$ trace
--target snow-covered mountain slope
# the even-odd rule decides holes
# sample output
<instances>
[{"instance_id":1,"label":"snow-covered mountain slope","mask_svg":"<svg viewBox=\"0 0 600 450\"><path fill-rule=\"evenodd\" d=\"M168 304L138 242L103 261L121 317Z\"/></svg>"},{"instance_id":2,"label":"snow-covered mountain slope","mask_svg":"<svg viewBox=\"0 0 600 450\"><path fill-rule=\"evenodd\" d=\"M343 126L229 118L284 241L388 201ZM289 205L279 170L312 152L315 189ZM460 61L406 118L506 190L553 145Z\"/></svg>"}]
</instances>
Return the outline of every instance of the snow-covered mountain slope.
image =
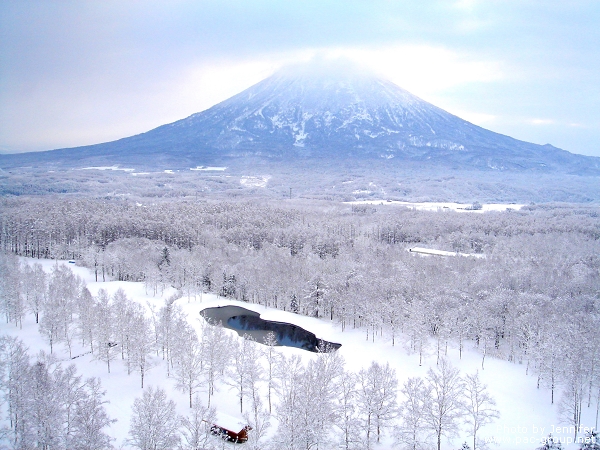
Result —
<instances>
[{"instance_id":1,"label":"snow-covered mountain slope","mask_svg":"<svg viewBox=\"0 0 600 450\"><path fill-rule=\"evenodd\" d=\"M232 158L253 157L282 160L302 158L383 159L420 162L430 165L441 164L467 169L536 171L581 174L600 174L600 159L575 155L548 145L543 146L527 143L483 129L422 100L390 82L351 67L335 64L329 66L321 64L286 68L231 98L207 110L139 135L104 144L50 152L35 158L39 161L68 157L78 160L128 163L159 164L169 161L185 161L182 165L214 163ZM6 166L0 157L0 166Z\"/></svg>"}]
</instances>

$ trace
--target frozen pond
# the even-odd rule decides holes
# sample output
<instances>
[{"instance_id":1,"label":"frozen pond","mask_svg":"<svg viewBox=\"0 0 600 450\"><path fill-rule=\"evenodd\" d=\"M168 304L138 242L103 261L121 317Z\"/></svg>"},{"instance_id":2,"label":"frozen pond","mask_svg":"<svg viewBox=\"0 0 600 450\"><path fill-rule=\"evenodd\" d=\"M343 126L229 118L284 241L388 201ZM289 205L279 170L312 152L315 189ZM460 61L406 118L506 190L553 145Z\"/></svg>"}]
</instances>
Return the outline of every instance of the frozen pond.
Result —
<instances>
[{"instance_id":1,"label":"frozen pond","mask_svg":"<svg viewBox=\"0 0 600 450\"><path fill-rule=\"evenodd\" d=\"M209 323L214 324L220 323L226 328L234 330L241 336L249 335L258 343L263 343L269 332L274 334L278 346L294 347L313 352L322 351L333 351L339 349L341 344L329 342L318 338L312 333L298 326L284 322L269 321L261 318L259 313L237 306L224 306L203 309L200 313Z\"/></svg>"}]
</instances>

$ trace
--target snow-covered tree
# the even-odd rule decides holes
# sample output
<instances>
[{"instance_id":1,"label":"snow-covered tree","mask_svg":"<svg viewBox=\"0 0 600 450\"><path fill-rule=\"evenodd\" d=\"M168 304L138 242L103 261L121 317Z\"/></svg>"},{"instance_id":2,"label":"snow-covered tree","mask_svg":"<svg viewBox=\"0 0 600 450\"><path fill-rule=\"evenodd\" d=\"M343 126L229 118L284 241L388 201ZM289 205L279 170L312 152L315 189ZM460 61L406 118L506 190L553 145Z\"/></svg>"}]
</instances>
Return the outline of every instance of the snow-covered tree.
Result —
<instances>
[{"instance_id":1,"label":"snow-covered tree","mask_svg":"<svg viewBox=\"0 0 600 450\"><path fill-rule=\"evenodd\" d=\"M85 397L85 386L82 381L82 377L77 375L75 365L70 365L65 369L57 368L52 372L54 388L58 390L58 397L63 405L64 423L65 445L70 448L73 432L73 422L75 418L76 405Z\"/></svg>"},{"instance_id":2,"label":"snow-covered tree","mask_svg":"<svg viewBox=\"0 0 600 450\"><path fill-rule=\"evenodd\" d=\"M95 311L96 327L95 334L97 354L94 356L107 364L108 373L110 373L110 363L117 358L118 345L115 327L115 322L111 303L107 292L102 289L100 289L96 298L96 306Z\"/></svg>"},{"instance_id":3,"label":"snow-covered tree","mask_svg":"<svg viewBox=\"0 0 600 450\"><path fill-rule=\"evenodd\" d=\"M542 439L542 446L537 448L536 450L562 450L563 448L561 443L558 438L553 437L552 434L549 434L548 437Z\"/></svg>"},{"instance_id":4,"label":"snow-covered tree","mask_svg":"<svg viewBox=\"0 0 600 450\"><path fill-rule=\"evenodd\" d=\"M263 353L266 360L267 366L265 375L267 387L267 394L269 415L272 413L272 394L274 387L275 380L274 375L274 366L280 357L279 353L274 349L277 344L277 340L275 335L271 330L264 339L263 343L266 347Z\"/></svg>"},{"instance_id":5,"label":"snow-covered tree","mask_svg":"<svg viewBox=\"0 0 600 450\"><path fill-rule=\"evenodd\" d=\"M24 266L23 285L25 292L27 309L36 317L36 323L39 323L39 315L42 310L43 305L46 300L48 292L47 281L47 275L41 264L37 263L32 266L28 265L28 264Z\"/></svg>"},{"instance_id":6,"label":"snow-covered tree","mask_svg":"<svg viewBox=\"0 0 600 450\"><path fill-rule=\"evenodd\" d=\"M78 319L76 324L78 328L78 333L83 346L89 345L90 351L93 354L95 349L94 345L96 337L97 319L95 314L96 310L96 300L87 288L82 289L77 303L78 315Z\"/></svg>"},{"instance_id":7,"label":"snow-covered tree","mask_svg":"<svg viewBox=\"0 0 600 450\"><path fill-rule=\"evenodd\" d=\"M236 339L233 341L232 360L227 372L227 382L235 392L239 400L240 409L240 413L243 413L243 402L244 398L250 398L256 405L258 383L260 382L263 376L263 370L259 358L259 350L256 343L250 337L245 335L243 339Z\"/></svg>"},{"instance_id":8,"label":"snow-covered tree","mask_svg":"<svg viewBox=\"0 0 600 450\"><path fill-rule=\"evenodd\" d=\"M25 313L25 306L22 282L22 273L21 266L17 257L13 255L0 254L0 307L6 318L7 323L12 322L21 327L22 325L22 319Z\"/></svg>"},{"instance_id":9,"label":"snow-covered tree","mask_svg":"<svg viewBox=\"0 0 600 450\"><path fill-rule=\"evenodd\" d=\"M328 294L328 288L324 282L322 274L316 274L307 284L303 305L305 314L314 316L315 317L320 317L323 313L323 305L325 301L325 298Z\"/></svg>"},{"instance_id":10,"label":"snow-covered tree","mask_svg":"<svg viewBox=\"0 0 600 450\"><path fill-rule=\"evenodd\" d=\"M122 359L125 359L125 354L128 350L130 336L129 333L134 323L132 315L131 306L132 302L127 297L123 289L119 288L112 296L111 307L115 323L114 324L114 330L117 340L120 344L119 346Z\"/></svg>"},{"instance_id":11,"label":"snow-covered tree","mask_svg":"<svg viewBox=\"0 0 600 450\"><path fill-rule=\"evenodd\" d=\"M24 449L35 448L49 449L54 448L71 448L79 450L109 448L111 439L103 432L111 422L106 413L99 380L93 378L82 382L82 377L77 375L74 364L64 369L53 356L40 352L31 366L26 350L17 339L1 337L0 342L0 386L4 394L2 400L6 401L10 426L7 436L12 448Z\"/></svg>"},{"instance_id":12,"label":"snow-covered tree","mask_svg":"<svg viewBox=\"0 0 600 450\"><path fill-rule=\"evenodd\" d=\"M144 388L144 381L146 373L153 366L151 358L155 346L154 335L152 328L151 321L145 315L142 307L134 303L131 309L132 321L130 329L128 332L128 364L136 371L140 374L141 387Z\"/></svg>"},{"instance_id":13,"label":"snow-covered tree","mask_svg":"<svg viewBox=\"0 0 600 450\"><path fill-rule=\"evenodd\" d=\"M400 424L396 431L396 441L407 450L425 450L431 447L429 436L425 423L430 393L422 378L419 377L415 378L409 378L404 384L401 393L404 398L399 407Z\"/></svg>"},{"instance_id":14,"label":"snow-covered tree","mask_svg":"<svg viewBox=\"0 0 600 450\"><path fill-rule=\"evenodd\" d=\"M339 417L339 399L338 382L344 371L344 359L336 352L325 352L319 354L317 359L309 361L300 380L296 381L298 403L296 420L301 429L299 439L303 448L309 448L314 447L318 448L331 446L333 443L332 430Z\"/></svg>"},{"instance_id":15,"label":"snow-covered tree","mask_svg":"<svg viewBox=\"0 0 600 450\"><path fill-rule=\"evenodd\" d=\"M531 351L536 359L536 367L538 374L538 388L541 383L550 389L551 397L551 404L554 404L555 394L560 378L561 373L559 359L564 350L563 347L564 342L562 337L547 327L541 326L537 334L537 341L535 346Z\"/></svg>"},{"instance_id":16,"label":"snow-covered tree","mask_svg":"<svg viewBox=\"0 0 600 450\"><path fill-rule=\"evenodd\" d=\"M276 387L278 401L275 410L275 415L279 424L277 432L273 439L273 444L282 449L289 450L295 450L301 448L306 436L302 436L305 432L301 419L303 413L310 406L306 404L307 401L314 402L314 399L306 399L302 394L300 387L304 378L304 369L300 357L294 355L288 358L283 355L276 368L277 388Z\"/></svg>"},{"instance_id":17,"label":"snow-covered tree","mask_svg":"<svg viewBox=\"0 0 600 450\"><path fill-rule=\"evenodd\" d=\"M251 430L248 435L248 440L246 444L250 450L263 450L268 442L265 442L265 438L270 427L271 427L270 414L264 409L260 397L256 397L253 401L253 406L250 412L246 412L244 415L245 420L251 428Z\"/></svg>"},{"instance_id":18,"label":"snow-covered tree","mask_svg":"<svg viewBox=\"0 0 600 450\"><path fill-rule=\"evenodd\" d=\"M454 368L445 358L442 358L437 370L429 369L427 373L426 384L429 395L426 402L427 408L425 420L429 429L435 434L437 442L437 449L440 450L442 437L454 437L459 427L459 420L464 416L464 404L462 399L463 395L464 384L458 369Z\"/></svg>"},{"instance_id":19,"label":"snow-covered tree","mask_svg":"<svg viewBox=\"0 0 600 450\"><path fill-rule=\"evenodd\" d=\"M31 383L29 358L26 348L21 341L15 338L6 336L0 336L0 369L2 369L0 380L3 403L6 403L10 428L10 442L14 448L25 448L33 446L33 437L29 417L31 412L30 407Z\"/></svg>"},{"instance_id":20,"label":"snow-covered tree","mask_svg":"<svg viewBox=\"0 0 600 450\"><path fill-rule=\"evenodd\" d=\"M160 310L158 314L158 321L160 342L162 357L167 363L167 375L170 376L170 372L173 365L173 352L177 338L177 330L183 327L186 322L182 310L175 302L178 297L177 293L165 300L165 304Z\"/></svg>"},{"instance_id":21,"label":"snow-covered tree","mask_svg":"<svg viewBox=\"0 0 600 450\"><path fill-rule=\"evenodd\" d=\"M344 371L341 375L337 384L339 397L338 419L335 425L340 429L341 433L338 444L341 449L348 450L358 450L362 449L362 441L360 438L360 424L358 407L356 405L357 390L356 385L357 380L355 374L350 372Z\"/></svg>"},{"instance_id":22,"label":"snow-covered tree","mask_svg":"<svg viewBox=\"0 0 600 450\"><path fill-rule=\"evenodd\" d=\"M28 426L35 436L36 447L45 449L56 448L60 447L66 444L62 438L66 437L62 434L64 421L64 411L61 410L62 401L60 389L53 381L54 376L59 368L54 367L52 372L49 371L48 362L44 361L43 355L31 368L30 421Z\"/></svg>"},{"instance_id":23,"label":"snow-covered tree","mask_svg":"<svg viewBox=\"0 0 600 450\"><path fill-rule=\"evenodd\" d=\"M590 363L587 361L591 358L586 356L586 349L587 343L579 339L580 330L578 325L570 324L566 327L564 338L576 345L572 345L565 358L562 376L562 380L564 384L564 389L558 407L560 420L572 426L574 430L574 436L573 441L577 441L578 430L580 429L583 411L584 401L587 392Z\"/></svg>"},{"instance_id":24,"label":"snow-covered tree","mask_svg":"<svg viewBox=\"0 0 600 450\"><path fill-rule=\"evenodd\" d=\"M478 372L472 375L467 374L464 381L465 411L465 423L469 429L469 435L473 437L473 450L482 447L477 439L477 434L480 428L490 423L499 418L499 411L494 408L495 401L488 392L486 386L480 381Z\"/></svg>"},{"instance_id":25,"label":"snow-covered tree","mask_svg":"<svg viewBox=\"0 0 600 450\"><path fill-rule=\"evenodd\" d=\"M211 396L213 395L217 381L224 375L224 371L229 361L232 344L228 334L220 324L216 325L205 324L202 329L201 341L202 345L203 362L202 367L207 383L208 387L207 391L208 395L208 406L210 406Z\"/></svg>"},{"instance_id":26,"label":"snow-covered tree","mask_svg":"<svg viewBox=\"0 0 600 450\"><path fill-rule=\"evenodd\" d=\"M109 402L103 399L107 391L101 391L100 379L95 378L86 379L84 386L85 390L83 395L76 401L75 406L74 415L71 425L71 438L69 448L76 450L100 450L111 448L111 443L113 440L104 430L112 423L116 422L116 419L110 419L105 410L104 405Z\"/></svg>"},{"instance_id":27,"label":"snow-covered tree","mask_svg":"<svg viewBox=\"0 0 600 450\"><path fill-rule=\"evenodd\" d=\"M202 366L203 360L202 347L198 339L197 333L193 328L186 324L184 328L179 331L180 335L174 351L174 358L175 362L174 373L178 389L188 393L189 399L189 407L192 408L192 403L193 397L201 386L205 385L205 381L202 376Z\"/></svg>"},{"instance_id":28,"label":"snow-covered tree","mask_svg":"<svg viewBox=\"0 0 600 450\"><path fill-rule=\"evenodd\" d=\"M600 433L593 429L586 432L585 436L581 438L581 442L580 447L581 450L600 450Z\"/></svg>"},{"instance_id":29,"label":"snow-covered tree","mask_svg":"<svg viewBox=\"0 0 600 450\"><path fill-rule=\"evenodd\" d=\"M141 398L135 399L132 409L129 434L129 444L141 450L170 450L176 448L180 441L179 430L179 418L176 413L176 403L172 400L168 400L165 391L159 388L150 387L145 389Z\"/></svg>"},{"instance_id":30,"label":"snow-covered tree","mask_svg":"<svg viewBox=\"0 0 600 450\"><path fill-rule=\"evenodd\" d=\"M40 325L40 331L44 332L49 340L52 353L52 347L55 342L65 342L71 352L72 339L75 335L76 329L73 317L76 312L76 306L82 287L82 280L74 275L70 268L62 265L56 265L52 270L49 280L48 291L48 299L44 304L44 308Z\"/></svg>"},{"instance_id":31,"label":"snow-covered tree","mask_svg":"<svg viewBox=\"0 0 600 450\"><path fill-rule=\"evenodd\" d=\"M197 394L194 398L193 405L187 415L181 417L181 428L182 442L180 446L181 450L202 450L212 448L211 442L214 438L211 432L211 427L215 420L215 409L203 406Z\"/></svg>"},{"instance_id":32,"label":"snow-covered tree","mask_svg":"<svg viewBox=\"0 0 600 450\"><path fill-rule=\"evenodd\" d=\"M397 415L397 381L395 370L390 367L388 363L381 365L373 361L367 370L363 369L357 374L357 404L361 413L360 417L365 440L364 445L367 450L373 447L374 439L379 443L380 437L387 428L391 426L391 422Z\"/></svg>"},{"instance_id":33,"label":"snow-covered tree","mask_svg":"<svg viewBox=\"0 0 600 450\"><path fill-rule=\"evenodd\" d=\"M408 318L406 326L406 331L410 338L411 350L419 354L419 365L422 365L423 358L426 354L428 347L428 339L429 335L427 322L428 310L427 302L415 296L406 306Z\"/></svg>"}]
</instances>

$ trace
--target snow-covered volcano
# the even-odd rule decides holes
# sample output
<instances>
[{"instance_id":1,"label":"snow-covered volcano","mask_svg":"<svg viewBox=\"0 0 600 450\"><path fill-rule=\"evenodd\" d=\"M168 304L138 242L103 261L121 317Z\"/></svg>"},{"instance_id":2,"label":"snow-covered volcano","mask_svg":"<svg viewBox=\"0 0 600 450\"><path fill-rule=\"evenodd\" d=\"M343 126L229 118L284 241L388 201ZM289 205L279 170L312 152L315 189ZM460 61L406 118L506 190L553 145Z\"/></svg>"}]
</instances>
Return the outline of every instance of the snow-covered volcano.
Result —
<instances>
[{"instance_id":1,"label":"snow-covered volcano","mask_svg":"<svg viewBox=\"0 0 600 450\"><path fill-rule=\"evenodd\" d=\"M349 67L344 71L336 64L333 68L296 67L284 69L243 92L208 110L157 130L169 134L176 130L183 134L201 130L207 144L229 152L264 149L273 154L282 154L342 156L373 154L389 158L404 152L414 154L416 148L429 147L459 151L464 150L464 136L482 130L422 100L388 81Z\"/></svg>"},{"instance_id":2,"label":"snow-covered volcano","mask_svg":"<svg viewBox=\"0 0 600 450\"><path fill-rule=\"evenodd\" d=\"M390 82L343 63L320 64L286 68L242 92L205 111L139 135L109 143L52 152L36 156L37 162L67 156L72 160L135 164L162 164L166 161L180 161L183 166L220 162L251 156L284 162L289 159L319 158L353 160L379 158L388 159L392 165L397 161L409 161L468 169L541 171L600 174L600 159L575 155L548 145L542 146L521 141L487 130L463 120L419 98Z\"/></svg>"}]
</instances>

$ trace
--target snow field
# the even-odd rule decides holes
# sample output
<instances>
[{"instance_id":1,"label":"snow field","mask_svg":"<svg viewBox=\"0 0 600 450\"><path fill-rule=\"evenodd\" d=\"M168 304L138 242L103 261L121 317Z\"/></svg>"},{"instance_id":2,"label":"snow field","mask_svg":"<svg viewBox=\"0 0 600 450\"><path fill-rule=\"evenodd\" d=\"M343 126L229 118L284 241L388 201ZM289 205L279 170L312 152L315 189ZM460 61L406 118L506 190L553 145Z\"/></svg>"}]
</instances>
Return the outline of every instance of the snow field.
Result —
<instances>
[{"instance_id":1,"label":"snow field","mask_svg":"<svg viewBox=\"0 0 600 450\"><path fill-rule=\"evenodd\" d=\"M524 374L526 366L488 357L482 370L482 356L467 343L460 359L458 350L451 342L447 351L447 357L455 367L459 368L462 376L479 371L480 377L497 403L496 407L501 413L500 419L480 430L479 436L495 444L491 448L533 450L541 445L541 440L550 433L565 442L573 436L557 419L557 406L550 404L550 391L544 388L536 389L536 377ZM387 361L395 369L400 388L409 377L425 377L429 368L436 368L435 343L431 342L422 366L419 366L419 354L409 354L404 336L396 336L396 345L392 346L390 337L376 335L374 343L370 334L367 341L365 330L348 327L343 333L340 326L327 320L313 318L251 304L221 298L213 294L204 294L195 298L182 297L176 302L186 314L189 323L199 333L204 321L198 314L202 308L215 306L236 305L259 312L263 319L292 323L315 333L317 337L343 344L339 351L346 361L346 369L355 372L375 361L383 364ZM133 401L142 395L139 374L133 373L128 376L125 365L118 362L120 358L114 361L109 374L105 363L94 359L76 340L72 356L83 355L72 360L68 359L68 351L63 344L55 346L55 354L64 361L64 365L75 364L79 375L102 378L102 389L107 391L106 399L110 401L106 406L107 415L117 420L107 433L115 439L114 443L117 448L125 443L129 429L129 419ZM166 299L177 292L172 287L156 296L149 295L143 283L111 281L96 282L93 273L86 268L60 261L23 259L23 261L41 263L48 272L56 264L65 264L85 281L93 296L102 288L111 295L121 288L130 299L145 306L152 305L158 310ZM159 386L167 391L168 397L176 402L178 414L186 415L189 411L187 394L175 389L175 379L168 377L162 358L154 356L152 360L154 367L146 374L145 386ZM0 327L0 333L19 337L27 346L32 357L40 350L49 351L49 347L38 332L33 316L29 314L23 322L23 330L5 322ZM221 382L211 402L219 411L240 418L238 398ZM300 349L277 347L278 351L285 356L298 355L306 362L317 355ZM451 442L443 441L443 448L449 450L458 448L464 441L470 442L465 430ZM594 415L590 408L584 408L583 426L590 427L594 425ZM387 436L377 448L384 450L394 448L393 439ZM199 392L201 401L206 402L206 392ZM276 421L272 420L271 434L276 431ZM577 449L578 445L570 444L565 449ZM234 331L224 330L241 340Z\"/></svg>"},{"instance_id":2,"label":"snow field","mask_svg":"<svg viewBox=\"0 0 600 450\"><path fill-rule=\"evenodd\" d=\"M449 210L461 212L482 213L492 211L505 211L509 209L519 210L526 205L520 204L482 204L482 209L470 209L472 205L447 202L410 202L383 200L356 200L358 201L345 202L345 203L358 205L363 204L402 206L418 210L429 211ZM355 193L361 193L361 191L355 191Z\"/></svg>"}]
</instances>

